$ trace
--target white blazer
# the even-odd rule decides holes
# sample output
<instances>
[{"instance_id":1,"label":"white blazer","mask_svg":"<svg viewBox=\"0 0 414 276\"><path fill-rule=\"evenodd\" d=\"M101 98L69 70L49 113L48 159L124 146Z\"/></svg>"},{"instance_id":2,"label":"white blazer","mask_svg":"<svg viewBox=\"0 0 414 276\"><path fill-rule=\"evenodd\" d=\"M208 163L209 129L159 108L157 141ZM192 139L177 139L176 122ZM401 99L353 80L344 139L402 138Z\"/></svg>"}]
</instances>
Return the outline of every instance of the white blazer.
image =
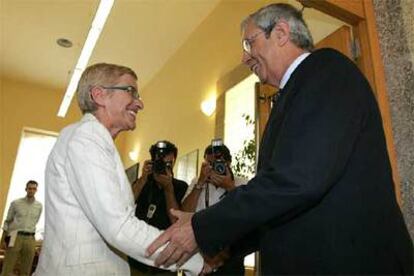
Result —
<instances>
[{"instance_id":1,"label":"white blazer","mask_svg":"<svg viewBox=\"0 0 414 276\"><path fill-rule=\"evenodd\" d=\"M124 168L109 131L91 114L86 114L81 121L63 129L49 157L46 168L45 183L45 235L39 261L35 275L48 275L52 276L73 275L87 276L92 275L130 275L130 269L123 252L143 263L152 265L157 253L149 259L144 257L145 251L149 244L159 235L161 231L136 218L134 214L135 206L131 187L124 172ZM192 274L197 274L201 271L203 264L201 256L197 254L186 263L183 268Z\"/></svg>"}]
</instances>

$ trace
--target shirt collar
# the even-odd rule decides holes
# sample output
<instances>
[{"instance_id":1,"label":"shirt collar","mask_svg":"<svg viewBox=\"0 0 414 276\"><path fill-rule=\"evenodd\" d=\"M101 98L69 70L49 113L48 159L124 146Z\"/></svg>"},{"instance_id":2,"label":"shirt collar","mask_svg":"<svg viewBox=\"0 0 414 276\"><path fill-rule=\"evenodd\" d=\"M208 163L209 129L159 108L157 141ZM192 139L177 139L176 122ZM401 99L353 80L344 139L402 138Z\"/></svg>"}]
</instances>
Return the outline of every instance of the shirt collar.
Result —
<instances>
[{"instance_id":1,"label":"shirt collar","mask_svg":"<svg viewBox=\"0 0 414 276\"><path fill-rule=\"evenodd\" d=\"M81 121L97 121L97 119L94 114L90 113L85 113L82 118Z\"/></svg>"},{"instance_id":2,"label":"shirt collar","mask_svg":"<svg viewBox=\"0 0 414 276\"><path fill-rule=\"evenodd\" d=\"M26 197L23 198L27 201L27 202L32 203L35 201L35 197L31 198L30 198L26 196Z\"/></svg>"},{"instance_id":3,"label":"shirt collar","mask_svg":"<svg viewBox=\"0 0 414 276\"><path fill-rule=\"evenodd\" d=\"M310 55L310 53L309 52L305 52L296 58L290 65L283 76L280 83L279 88L282 90L288 81L291 75L294 71L306 57Z\"/></svg>"}]
</instances>

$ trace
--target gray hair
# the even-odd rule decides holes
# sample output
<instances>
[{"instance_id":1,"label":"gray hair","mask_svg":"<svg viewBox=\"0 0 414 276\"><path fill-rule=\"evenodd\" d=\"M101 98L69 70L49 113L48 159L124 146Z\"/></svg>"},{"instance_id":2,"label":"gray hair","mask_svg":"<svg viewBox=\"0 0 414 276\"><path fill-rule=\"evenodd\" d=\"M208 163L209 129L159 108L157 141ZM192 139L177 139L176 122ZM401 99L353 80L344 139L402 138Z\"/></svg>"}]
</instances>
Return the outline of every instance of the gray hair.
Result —
<instances>
[{"instance_id":1,"label":"gray hair","mask_svg":"<svg viewBox=\"0 0 414 276\"><path fill-rule=\"evenodd\" d=\"M113 64L103 63L99 63L90 66L86 68L82 75L78 84L77 93L77 98L79 107L83 114L88 113L94 113L97 109L96 103L93 100L90 94L91 90L94 86L110 86L116 83L119 78L125 74L129 74L137 80L137 76L135 72L131 69L127 67L119 65Z\"/></svg>"},{"instance_id":2,"label":"gray hair","mask_svg":"<svg viewBox=\"0 0 414 276\"><path fill-rule=\"evenodd\" d=\"M269 37L271 32L276 24L283 18L289 24L290 28L290 40L297 46L302 49L309 51L313 50L314 46L313 44L313 40L307 25L303 19L301 12L292 6L288 4L280 3L275 4L271 4L260 9L254 13L250 15L242 21L241 26L242 32L247 25L250 20L265 32L267 38Z\"/></svg>"}]
</instances>

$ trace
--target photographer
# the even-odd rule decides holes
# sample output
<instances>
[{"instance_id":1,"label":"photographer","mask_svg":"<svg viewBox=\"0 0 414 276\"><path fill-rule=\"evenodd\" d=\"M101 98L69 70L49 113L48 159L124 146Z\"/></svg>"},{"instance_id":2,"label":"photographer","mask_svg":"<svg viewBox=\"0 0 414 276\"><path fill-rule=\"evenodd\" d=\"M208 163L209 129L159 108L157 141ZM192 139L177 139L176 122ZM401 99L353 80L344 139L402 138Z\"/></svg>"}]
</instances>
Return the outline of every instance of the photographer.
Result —
<instances>
[{"instance_id":1,"label":"photographer","mask_svg":"<svg viewBox=\"0 0 414 276\"><path fill-rule=\"evenodd\" d=\"M133 185L133 190L136 201L136 209L135 214L138 218L147 222L147 223L160 229L165 229L175 222L175 218L168 212L171 208L181 210L181 202L187 189L188 184L173 177L173 169L176 159L178 150L176 146L168 141L160 141L150 147L151 160L146 160L144 163L141 176ZM145 265L131 258L129 258L132 275L155 274L176 275L173 273Z\"/></svg>"},{"instance_id":2,"label":"photographer","mask_svg":"<svg viewBox=\"0 0 414 276\"><path fill-rule=\"evenodd\" d=\"M215 204L225 197L228 192L236 188L237 186L246 184L248 180L234 176L231 167L232 157L228 148L223 144L221 140L213 140L212 144L205 149L204 156L204 161L202 164L199 177L194 179L189 186L186 194L182 203L182 210L188 212L197 212ZM234 257L227 260L229 251L223 250L220 255L226 257L222 260L226 262L213 274L218 275L244 275L244 257Z\"/></svg>"}]
</instances>

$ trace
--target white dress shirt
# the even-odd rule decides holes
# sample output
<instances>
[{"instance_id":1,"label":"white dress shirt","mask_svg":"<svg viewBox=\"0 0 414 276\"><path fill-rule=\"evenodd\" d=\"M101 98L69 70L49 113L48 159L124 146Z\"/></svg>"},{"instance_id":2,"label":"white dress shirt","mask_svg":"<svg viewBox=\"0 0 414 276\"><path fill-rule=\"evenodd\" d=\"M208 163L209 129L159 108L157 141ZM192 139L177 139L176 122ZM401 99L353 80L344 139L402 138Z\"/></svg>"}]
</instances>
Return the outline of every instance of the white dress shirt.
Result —
<instances>
[{"instance_id":1,"label":"white dress shirt","mask_svg":"<svg viewBox=\"0 0 414 276\"><path fill-rule=\"evenodd\" d=\"M226 194L226 190L224 188L218 187L212 184L206 184L209 185L209 194L208 192L209 197L208 200L209 206L211 206L215 204L221 200ZM197 212L206 208L206 187L203 187L202 191L200 193L195 211ZM183 199L183 202L185 199L191 192L194 188L197 183L198 179L197 177L192 180L190 185L189 186ZM234 176L234 183L236 187L238 186L247 184L248 180L240 177Z\"/></svg>"},{"instance_id":2,"label":"white dress shirt","mask_svg":"<svg viewBox=\"0 0 414 276\"><path fill-rule=\"evenodd\" d=\"M280 83L279 88L282 90L288 81L291 75L298 66L302 63L304 59L310 55L310 53L309 52L305 52L296 58L290 65L283 76Z\"/></svg>"},{"instance_id":3,"label":"white dress shirt","mask_svg":"<svg viewBox=\"0 0 414 276\"><path fill-rule=\"evenodd\" d=\"M130 256L145 264L152 265L155 258L158 254L154 254L150 259L144 257L145 250L154 239L160 235L161 231L136 218L134 213L135 209L134 198L119 155L109 132L92 114L86 114L81 121L63 129L48 159L45 177L46 182L45 193L45 238L43 242L40 258L35 275L48 275L52 276L73 275L85 276L94 275L130 275L130 270L125 254ZM202 257L198 253L186 263L183 268L195 276L201 271L203 264ZM175 266L169 267L172 271Z\"/></svg>"}]
</instances>

